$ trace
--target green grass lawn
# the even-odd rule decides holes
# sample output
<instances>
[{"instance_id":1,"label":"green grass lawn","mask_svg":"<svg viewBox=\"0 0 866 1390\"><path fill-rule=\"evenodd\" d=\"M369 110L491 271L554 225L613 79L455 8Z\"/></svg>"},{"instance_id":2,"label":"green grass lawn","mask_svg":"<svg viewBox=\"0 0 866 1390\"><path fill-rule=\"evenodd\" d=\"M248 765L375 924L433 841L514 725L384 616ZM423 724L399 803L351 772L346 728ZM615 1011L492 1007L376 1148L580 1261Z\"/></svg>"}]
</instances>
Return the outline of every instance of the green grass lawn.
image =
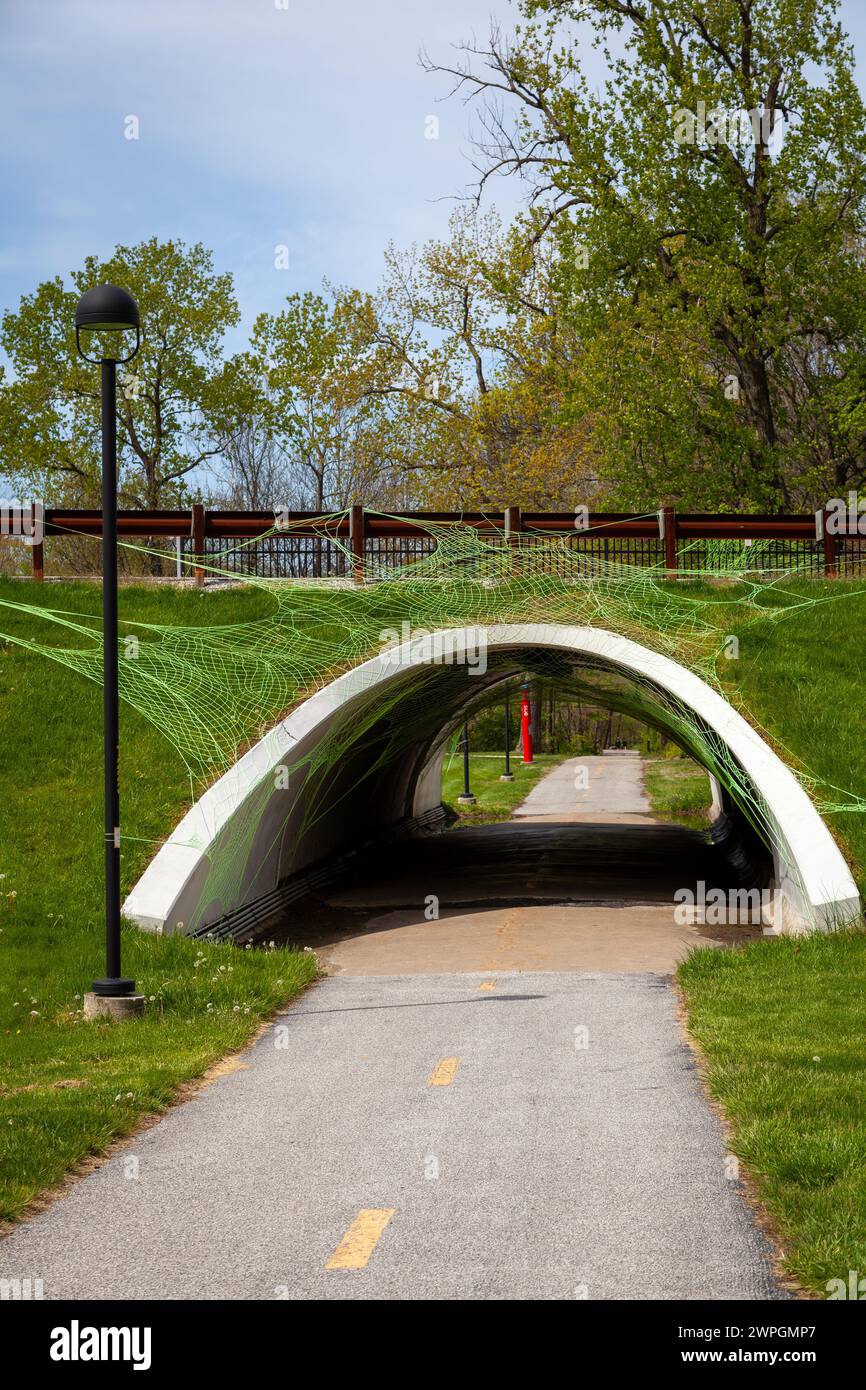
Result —
<instances>
[{"instance_id":1,"label":"green grass lawn","mask_svg":"<svg viewBox=\"0 0 866 1390\"><path fill-rule=\"evenodd\" d=\"M732 1127L731 1150L742 1160L787 1249L786 1268L804 1287L825 1295L828 1280L847 1277L850 1269L866 1275L866 1109L863 1090L866 1073L866 937L856 932L801 939L788 938L757 941L736 952L698 950L680 967L679 976L689 1014L689 1027L707 1059L709 1091L720 1101Z\"/></svg>"},{"instance_id":2,"label":"green grass lawn","mask_svg":"<svg viewBox=\"0 0 866 1390\"><path fill-rule=\"evenodd\" d=\"M742 1159L787 1249L786 1268L808 1289L824 1295L827 1281L866 1267L866 1111L863 1080L866 1070L866 937L863 931L755 942L736 952L697 951L679 968L691 1029L706 1057L709 1089L721 1102L732 1126L732 1148ZM862 676L866 652L866 585L855 583L801 581L792 587L804 602L794 617L774 617L772 592L767 595L772 611L752 622L742 610L730 609L728 631L739 638L739 658L719 662L719 674L728 693L755 721L781 755L826 784L813 792L820 806L866 796L866 708ZM825 810L826 818L850 863L862 895L866 896L866 815L862 810ZM725 615L723 589L715 593Z\"/></svg>"},{"instance_id":3,"label":"green grass lawn","mask_svg":"<svg viewBox=\"0 0 866 1390\"><path fill-rule=\"evenodd\" d=\"M476 806L459 806L457 802L464 786L462 754L459 749L450 759L446 757L443 767L443 803L459 817L454 827L495 822L509 819L511 813L525 798L539 777L563 760L563 755L536 755L533 764L524 764L518 755L511 758L511 769L515 779L512 783L501 782L500 777L505 768L502 755L470 754L470 789L476 798Z\"/></svg>"},{"instance_id":4,"label":"green grass lawn","mask_svg":"<svg viewBox=\"0 0 866 1390\"><path fill-rule=\"evenodd\" d=\"M731 612L729 632L739 638L739 658L718 661L718 673L726 691L749 714L784 758L825 783L814 791L819 804L845 803L853 796L865 799L862 810L831 810L826 816L855 873L861 893L866 900L866 703L863 674L866 657L866 584L860 582L800 581L789 588L803 603L793 615L774 617L772 606L766 615L752 615L752 622L742 610Z\"/></svg>"},{"instance_id":5,"label":"green grass lawn","mask_svg":"<svg viewBox=\"0 0 866 1390\"><path fill-rule=\"evenodd\" d=\"M103 969L101 726L101 689L65 668L9 644L0 647L0 728L4 753L0 767L0 1111L0 1217L14 1217L42 1188L58 1181L75 1162L101 1149L167 1103L176 1087L249 1039L261 1021L315 977L313 957L284 951L251 951L124 931L124 967L150 999L145 1019L129 1024L82 1022L82 995ZM121 740L122 872L127 889L189 803L189 778L179 756L149 724L124 705ZM123 588L120 613L143 621L199 623L205 607L210 621L229 622L267 612L267 597L255 591L213 593ZM100 612L100 589L94 585L34 586L0 584L0 597L91 613ZM3 610L4 631L32 631L32 619Z\"/></svg>"},{"instance_id":6,"label":"green grass lawn","mask_svg":"<svg viewBox=\"0 0 866 1390\"><path fill-rule=\"evenodd\" d=\"M702 828L708 825L708 813L711 800L711 789L707 773L687 757L651 755L644 759L644 785L654 816L659 820Z\"/></svg>"}]
</instances>

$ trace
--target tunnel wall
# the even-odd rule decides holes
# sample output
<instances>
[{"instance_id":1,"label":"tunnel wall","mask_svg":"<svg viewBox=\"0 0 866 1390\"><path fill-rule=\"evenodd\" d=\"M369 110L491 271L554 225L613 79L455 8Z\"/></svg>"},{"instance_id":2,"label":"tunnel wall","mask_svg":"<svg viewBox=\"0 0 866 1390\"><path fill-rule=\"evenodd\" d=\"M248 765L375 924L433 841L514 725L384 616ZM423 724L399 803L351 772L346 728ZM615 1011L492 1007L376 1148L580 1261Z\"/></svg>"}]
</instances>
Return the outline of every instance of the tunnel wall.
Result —
<instances>
[{"instance_id":1,"label":"tunnel wall","mask_svg":"<svg viewBox=\"0 0 866 1390\"><path fill-rule=\"evenodd\" d=\"M342 675L291 712L199 799L152 861L127 898L123 911L142 928L160 932L198 932L232 915L263 916L277 901L286 881L374 842L436 809L440 800L442 750L447 733L503 676L503 669L467 677L442 708L442 731L432 740L427 732L398 759L370 774L377 745L371 714L387 693L392 716L403 683L407 691L419 669L430 666L430 642L416 637ZM860 904L855 883L827 827L793 774L726 700L688 669L626 638L599 629L547 624L520 624L484 628L488 653L513 654L512 674L521 671L521 652L544 650L649 683L690 710L724 744L747 776L750 794L763 809L781 907L777 927L786 932L825 929L858 913ZM477 649L478 628L437 633L439 658L456 663ZM721 808L733 820L743 811L716 782ZM326 740L337 738L343 751L338 758L317 759ZM353 727L365 727L365 738L352 746ZM289 786L280 786L280 768L290 767Z\"/></svg>"}]
</instances>

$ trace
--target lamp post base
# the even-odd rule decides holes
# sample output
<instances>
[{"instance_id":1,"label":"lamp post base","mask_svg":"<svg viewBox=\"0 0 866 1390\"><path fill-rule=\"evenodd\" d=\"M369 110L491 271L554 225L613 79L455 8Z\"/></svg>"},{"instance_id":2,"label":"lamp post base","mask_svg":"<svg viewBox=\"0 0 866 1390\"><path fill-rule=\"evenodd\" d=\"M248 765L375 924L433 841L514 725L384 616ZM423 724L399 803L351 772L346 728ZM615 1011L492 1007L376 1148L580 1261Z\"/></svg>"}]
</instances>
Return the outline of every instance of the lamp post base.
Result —
<instances>
[{"instance_id":1,"label":"lamp post base","mask_svg":"<svg viewBox=\"0 0 866 1390\"><path fill-rule=\"evenodd\" d=\"M457 799L458 805L463 805L467 806L476 804L476 798L473 794L469 793L467 794L460 794Z\"/></svg>"},{"instance_id":2,"label":"lamp post base","mask_svg":"<svg viewBox=\"0 0 866 1390\"><path fill-rule=\"evenodd\" d=\"M94 980L92 986L92 990L96 995L111 997L125 996L135 994L135 980L127 978L118 978L108 977Z\"/></svg>"},{"instance_id":3,"label":"lamp post base","mask_svg":"<svg viewBox=\"0 0 866 1390\"><path fill-rule=\"evenodd\" d=\"M515 775L511 773L505 773L501 774L499 780L502 782L512 783L515 779Z\"/></svg>"},{"instance_id":4,"label":"lamp post base","mask_svg":"<svg viewBox=\"0 0 866 1390\"><path fill-rule=\"evenodd\" d=\"M119 1021L143 1015L145 1004L145 996L138 994L108 995L89 991L84 997L84 1019L111 1018Z\"/></svg>"}]
</instances>

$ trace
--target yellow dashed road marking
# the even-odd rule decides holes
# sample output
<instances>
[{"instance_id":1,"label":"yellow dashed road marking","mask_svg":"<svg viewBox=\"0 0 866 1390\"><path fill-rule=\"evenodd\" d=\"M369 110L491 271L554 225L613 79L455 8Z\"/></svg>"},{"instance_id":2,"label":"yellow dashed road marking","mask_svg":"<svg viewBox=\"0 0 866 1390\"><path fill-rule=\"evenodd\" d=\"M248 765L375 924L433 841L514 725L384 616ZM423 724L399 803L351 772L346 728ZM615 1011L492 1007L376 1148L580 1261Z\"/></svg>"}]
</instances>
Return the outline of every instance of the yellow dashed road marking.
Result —
<instances>
[{"instance_id":1,"label":"yellow dashed road marking","mask_svg":"<svg viewBox=\"0 0 866 1390\"><path fill-rule=\"evenodd\" d=\"M496 979L489 979L481 982L477 988L480 991L491 991L495 989L496 985Z\"/></svg>"},{"instance_id":2,"label":"yellow dashed road marking","mask_svg":"<svg viewBox=\"0 0 866 1390\"><path fill-rule=\"evenodd\" d=\"M366 1266L379 1240L396 1209L362 1209L349 1227L340 1243L326 1264L325 1269L360 1269Z\"/></svg>"},{"instance_id":3,"label":"yellow dashed road marking","mask_svg":"<svg viewBox=\"0 0 866 1390\"><path fill-rule=\"evenodd\" d=\"M447 1057L440 1060L429 1080L429 1084L433 1086L444 1086L452 1083L459 1064L459 1057Z\"/></svg>"}]
</instances>

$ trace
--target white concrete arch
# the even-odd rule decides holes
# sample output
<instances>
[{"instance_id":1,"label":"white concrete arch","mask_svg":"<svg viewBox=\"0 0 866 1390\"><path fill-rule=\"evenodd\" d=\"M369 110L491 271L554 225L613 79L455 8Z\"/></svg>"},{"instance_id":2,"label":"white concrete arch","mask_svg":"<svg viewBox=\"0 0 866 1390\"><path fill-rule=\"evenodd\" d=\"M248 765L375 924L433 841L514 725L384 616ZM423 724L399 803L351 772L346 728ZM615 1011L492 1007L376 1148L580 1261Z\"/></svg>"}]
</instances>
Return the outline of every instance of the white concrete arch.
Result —
<instances>
[{"instance_id":1,"label":"white concrete arch","mask_svg":"<svg viewBox=\"0 0 866 1390\"><path fill-rule=\"evenodd\" d=\"M856 885L833 837L798 780L754 729L720 694L682 665L627 638L598 628L548 624L511 624L419 634L352 669L303 702L270 731L200 798L156 855L127 898L123 911L144 930L196 932L229 918L249 923L275 910L288 875L309 872L439 807L443 734L484 690L502 680L509 661L511 674L521 671L521 652L559 653L576 668L588 665L648 684L659 696L679 703L722 743L742 771L752 799L760 803L782 907L781 930L794 932L831 926L855 916L861 906ZM428 731L371 784L363 779L363 748L359 742L358 765L353 765L351 750L323 775L306 762L301 794L288 795L278 771L310 759L324 739L395 693L425 666L465 667L467 679L442 712L442 736L431 742ZM481 670L479 643L488 667Z\"/></svg>"}]
</instances>

